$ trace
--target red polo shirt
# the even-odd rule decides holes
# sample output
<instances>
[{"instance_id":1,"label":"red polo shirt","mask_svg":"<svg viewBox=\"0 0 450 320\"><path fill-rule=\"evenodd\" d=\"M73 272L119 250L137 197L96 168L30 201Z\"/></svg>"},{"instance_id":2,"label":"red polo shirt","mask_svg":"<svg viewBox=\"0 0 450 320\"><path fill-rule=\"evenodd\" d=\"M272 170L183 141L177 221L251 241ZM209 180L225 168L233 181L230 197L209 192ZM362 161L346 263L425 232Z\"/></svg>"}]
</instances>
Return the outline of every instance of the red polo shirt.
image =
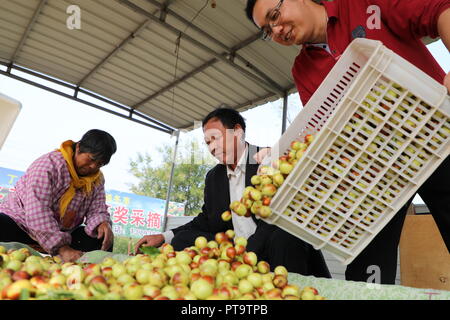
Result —
<instances>
[{"instance_id":1,"label":"red polo shirt","mask_svg":"<svg viewBox=\"0 0 450 320\"><path fill-rule=\"evenodd\" d=\"M433 38L438 37L437 22L439 16L445 9L450 8L450 0L335 0L330 2L323 2L328 15L327 37L331 54L324 49L313 46L305 45L296 58L292 69L292 73L301 99L304 106L325 78L351 41L357 37L362 37L382 41L384 45L398 54L442 84L445 73L420 39L426 36ZM378 6L381 16L379 28L369 29L368 24L373 27L373 11L367 12L370 5Z\"/></svg>"}]
</instances>

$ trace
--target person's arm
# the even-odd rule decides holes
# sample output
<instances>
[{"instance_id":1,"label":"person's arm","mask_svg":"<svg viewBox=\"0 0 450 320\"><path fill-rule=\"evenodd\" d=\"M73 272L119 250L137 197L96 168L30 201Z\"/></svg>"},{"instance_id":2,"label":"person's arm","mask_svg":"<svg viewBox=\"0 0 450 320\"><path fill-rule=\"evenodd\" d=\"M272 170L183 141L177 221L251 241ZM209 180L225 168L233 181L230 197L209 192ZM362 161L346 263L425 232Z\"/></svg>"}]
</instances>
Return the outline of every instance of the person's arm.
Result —
<instances>
[{"instance_id":1,"label":"person's arm","mask_svg":"<svg viewBox=\"0 0 450 320\"><path fill-rule=\"evenodd\" d=\"M368 0L368 5L376 5L380 8L381 20L395 33L404 38L406 34L410 34L414 38L420 38L428 36L432 38L437 38L440 34L438 22L442 13L450 8L450 0L429 0L425 1L421 0Z\"/></svg>"},{"instance_id":2,"label":"person's arm","mask_svg":"<svg viewBox=\"0 0 450 320\"><path fill-rule=\"evenodd\" d=\"M137 254L138 254L141 246L147 246L160 247L163 243L167 243L170 244L172 239L174 235L173 231L169 230L160 234L147 235L141 238L135 245L134 251L136 255Z\"/></svg>"},{"instance_id":3,"label":"person's arm","mask_svg":"<svg viewBox=\"0 0 450 320\"><path fill-rule=\"evenodd\" d=\"M86 214L85 227L85 231L87 235L94 238L103 239L101 250L106 250L110 248L113 242L113 233L111 227L112 221L111 223L110 215L108 212L106 204L106 199L104 187L104 181L102 177L102 182L97 186L93 189L92 200L89 206L88 210Z\"/></svg>"},{"instance_id":4,"label":"person's arm","mask_svg":"<svg viewBox=\"0 0 450 320\"><path fill-rule=\"evenodd\" d=\"M185 230L192 230L190 229L203 230L208 231L208 216L206 206L208 200L207 191L208 178L211 171L206 174L204 193L204 205L202 206L202 210L194 219L187 223L172 230L169 230L160 234L152 235L148 235L141 238L136 244L134 249L136 254L139 253L139 248L142 246L152 246L157 247L161 246L165 242L170 243L175 234L180 231Z\"/></svg>"},{"instance_id":5,"label":"person's arm","mask_svg":"<svg viewBox=\"0 0 450 320\"><path fill-rule=\"evenodd\" d=\"M441 13L438 19L438 32L440 36L443 43L446 47L450 54L450 8L447 9ZM444 79L444 84L447 88L448 92L450 92L450 73L449 71Z\"/></svg>"},{"instance_id":6,"label":"person's arm","mask_svg":"<svg viewBox=\"0 0 450 320\"><path fill-rule=\"evenodd\" d=\"M410 34L411 38L419 39L427 36L431 38L435 38L440 37L443 43L450 52L450 0L410 0L406 1L400 0L368 0L369 4L374 4L380 7L381 17L382 21L395 33L406 41L405 35ZM443 80L443 84L450 93L450 71Z\"/></svg>"},{"instance_id":7,"label":"person's arm","mask_svg":"<svg viewBox=\"0 0 450 320\"><path fill-rule=\"evenodd\" d=\"M446 10L441 13L438 19L438 32L444 45L445 45L448 51L450 52L450 8L447 8Z\"/></svg>"},{"instance_id":8,"label":"person's arm","mask_svg":"<svg viewBox=\"0 0 450 320\"><path fill-rule=\"evenodd\" d=\"M158 247L160 246L164 243L165 239L163 234L156 234L152 235L147 235L138 240L138 241L135 245L134 251L136 255L137 254L141 252L139 250L142 245L143 247L148 246Z\"/></svg>"},{"instance_id":9,"label":"person's arm","mask_svg":"<svg viewBox=\"0 0 450 320\"><path fill-rule=\"evenodd\" d=\"M170 243L177 232L184 230L192 230L192 229L208 231L208 220L206 212L206 207L207 206L203 205L201 213L189 222L172 230L169 230L160 234L148 235L143 237L136 243L135 248L135 254L139 253L139 248L142 246L151 246L158 247L165 243Z\"/></svg>"},{"instance_id":10,"label":"person's arm","mask_svg":"<svg viewBox=\"0 0 450 320\"><path fill-rule=\"evenodd\" d=\"M26 172L26 186L24 191L23 203L25 215L25 225L31 237L35 239L45 251L52 255L59 255L59 248L70 245L71 241L71 235L67 232L62 232L56 219L54 214L60 214L54 212L51 208L55 196L52 186L54 185L58 170L52 162L46 158L40 158L34 162Z\"/></svg>"}]
</instances>

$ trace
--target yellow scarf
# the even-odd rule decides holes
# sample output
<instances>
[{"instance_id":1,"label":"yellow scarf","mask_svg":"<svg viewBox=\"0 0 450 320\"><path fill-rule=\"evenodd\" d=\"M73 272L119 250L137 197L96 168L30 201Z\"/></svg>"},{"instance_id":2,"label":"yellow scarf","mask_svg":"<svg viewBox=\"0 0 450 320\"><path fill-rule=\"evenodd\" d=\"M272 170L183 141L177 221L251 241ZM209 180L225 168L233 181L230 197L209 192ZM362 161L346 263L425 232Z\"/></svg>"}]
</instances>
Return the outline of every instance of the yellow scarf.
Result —
<instances>
[{"instance_id":1,"label":"yellow scarf","mask_svg":"<svg viewBox=\"0 0 450 320\"><path fill-rule=\"evenodd\" d=\"M72 147L74 143L72 140L67 140L61 144L60 150L58 149L62 154L67 164L71 177L71 181L69 187L66 191L62 196L60 200L60 215L62 219L66 212L68 206L75 195L76 189L82 189L87 195L91 192L94 186L98 184L101 180L102 174L100 170L95 174L88 176L83 177L79 177L74 166L73 159L73 155L74 153Z\"/></svg>"}]
</instances>

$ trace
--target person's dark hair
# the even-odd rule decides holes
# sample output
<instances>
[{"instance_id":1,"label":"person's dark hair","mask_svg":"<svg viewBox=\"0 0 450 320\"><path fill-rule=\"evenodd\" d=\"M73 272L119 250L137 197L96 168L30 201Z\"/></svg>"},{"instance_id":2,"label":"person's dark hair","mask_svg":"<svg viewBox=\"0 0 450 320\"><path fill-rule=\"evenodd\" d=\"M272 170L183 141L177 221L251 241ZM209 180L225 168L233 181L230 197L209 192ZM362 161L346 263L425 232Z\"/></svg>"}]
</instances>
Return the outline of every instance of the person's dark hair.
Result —
<instances>
[{"instance_id":1,"label":"person's dark hair","mask_svg":"<svg viewBox=\"0 0 450 320\"><path fill-rule=\"evenodd\" d=\"M247 0L247 4L245 10L247 17L252 23L256 25L253 18L253 10L255 5L258 0ZM322 3L322 0L311 0L314 2L320 4Z\"/></svg>"},{"instance_id":2,"label":"person's dark hair","mask_svg":"<svg viewBox=\"0 0 450 320\"><path fill-rule=\"evenodd\" d=\"M215 110L210 113L203 119L202 124L203 128L207 122L213 119L220 120L224 127L230 129L234 129L235 125L238 124L242 127L243 131L245 132L246 127L244 118L240 114L239 112L233 109L229 108L220 108Z\"/></svg>"},{"instance_id":3,"label":"person's dark hair","mask_svg":"<svg viewBox=\"0 0 450 320\"><path fill-rule=\"evenodd\" d=\"M253 17L253 11L255 4L257 0L248 0L247 3L245 11L248 19L253 23L256 25L254 22Z\"/></svg>"},{"instance_id":4,"label":"person's dark hair","mask_svg":"<svg viewBox=\"0 0 450 320\"><path fill-rule=\"evenodd\" d=\"M112 155L116 152L117 148L115 140L110 134L104 131L97 129L93 129L86 132L78 143L80 153L91 153L96 161L100 161L104 165L108 164Z\"/></svg>"}]
</instances>

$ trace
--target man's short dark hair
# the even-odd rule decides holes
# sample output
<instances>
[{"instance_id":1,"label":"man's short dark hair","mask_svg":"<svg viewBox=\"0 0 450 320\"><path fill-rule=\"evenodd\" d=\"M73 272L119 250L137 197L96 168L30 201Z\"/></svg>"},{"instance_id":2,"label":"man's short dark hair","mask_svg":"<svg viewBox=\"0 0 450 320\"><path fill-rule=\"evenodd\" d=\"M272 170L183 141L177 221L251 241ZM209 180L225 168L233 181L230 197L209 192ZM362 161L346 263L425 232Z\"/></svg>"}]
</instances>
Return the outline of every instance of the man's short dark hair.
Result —
<instances>
[{"instance_id":1,"label":"man's short dark hair","mask_svg":"<svg viewBox=\"0 0 450 320\"><path fill-rule=\"evenodd\" d=\"M245 11L246 11L246 14L249 20L254 23L253 16L253 11L255 4L257 0L248 0L247 3Z\"/></svg>"},{"instance_id":2,"label":"man's short dark hair","mask_svg":"<svg viewBox=\"0 0 450 320\"><path fill-rule=\"evenodd\" d=\"M246 16L247 14L248 19L256 25L253 18L253 10L255 5L258 0L247 0L247 3L245 11L246 11ZM314 2L319 4L323 1L321 0L311 0ZM328 1L330 0L326 0Z\"/></svg>"},{"instance_id":3,"label":"man's short dark hair","mask_svg":"<svg viewBox=\"0 0 450 320\"><path fill-rule=\"evenodd\" d=\"M207 122L213 119L220 120L224 127L230 129L234 129L237 124L241 126L244 132L246 128L245 121L239 112L233 109L229 108L220 108L215 110L210 113L203 119L202 124L203 128Z\"/></svg>"},{"instance_id":4,"label":"man's short dark hair","mask_svg":"<svg viewBox=\"0 0 450 320\"><path fill-rule=\"evenodd\" d=\"M117 148L115 140L110 134L104 131L97 129L93 129L86 132L78 143L80 153L90 153L94 156L94 160L102 162L104 165L108 164L112 155L116 152Z\"/></svg>"}]
</instances>

